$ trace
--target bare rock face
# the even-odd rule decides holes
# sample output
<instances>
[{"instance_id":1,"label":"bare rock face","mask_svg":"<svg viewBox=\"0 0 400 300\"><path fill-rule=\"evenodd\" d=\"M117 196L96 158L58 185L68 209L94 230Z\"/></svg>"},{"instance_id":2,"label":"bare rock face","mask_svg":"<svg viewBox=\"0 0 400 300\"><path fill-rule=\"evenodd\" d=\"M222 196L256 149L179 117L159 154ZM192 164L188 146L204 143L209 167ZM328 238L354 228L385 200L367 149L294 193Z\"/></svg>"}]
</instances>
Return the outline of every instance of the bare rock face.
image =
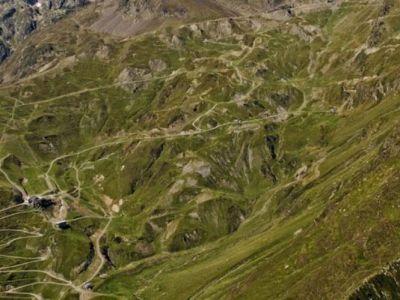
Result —
<instances>
[{"instance_id":1,"label":"bare rock face","mask_svg":"<svg viewBox=\"0 0 400 300\"><path fill-rule=\"evenodd\" d=\"M363 284L355 291L350 295L349 300L356 300L379 299L398 299L398 295L400 294L400 261L395 261L380 272L368 280Z\"/></svg>"},{"instance_id":2,"label":"bare rock face","mask_svg":"<svg viewBox=\"0 0 400 300\"><path fill-rule=\"evenodd\" d=\"M124 36L131 33L144 31L146 27L161 23L166 19L189 19L208 18L215 19L215 17L240 15L244 11L262 11L283 8L290 5L291 1L287 0L235 0L231 1L223 0L133 0L110 0L110 3L114 3L116 10L103 16L104 20L100 17L100 25L94 26L97 30ZM0 0L0 63L10 56L17 45L34 31L53 23L69 13L92 2L91 0ZM229 35L232 30L230 22L221 22L216 30L219 35ZM129 21L124 20L126 16L130 16Z\"/></svg>"},{"instance_id":3,"label":"bare rock face","mask_svg":"<svg viewBox=\"0 0 400 300\"><path fill-rule=\"evenodd\" d=\"M86 0L51 0L49 1L48 2L48 8L51 9L74 9L77 7L83 6L83 5L87 4L88 1Z\"/></svg>"},{"instance_id":4,"label":"bare rock face","mask_svg":"<svg viewBox=\"0 0 400 300\"><path fill-rule=\"evenodd\" d=\"M131 67L125 67L119 75L116 81L123 89L129 92L134 92L145 84L146 82L151 76L146 69L143 69Z\"/></svg>"},{"instance_id":5,"label":"bare rock face","mask_svg":"<svg viewBox=\"0 0 400 300\"><path fill-rule=\"evenodd\" d=\"M0 41L0 63L4 61L10 54L10 47L9 49L3 41Z\"/></svg>"},{"instance_id":6,"label":"bare rock face","mask_svg":"<svg viewBox=\"0 0 400 300\"><path fill-rule=\"evenodd\" d=\"M17 45L34 31L39 28L43 27L58 20L68 13L79 7L83 6L89 3L89 0L12 0L2 1L0 3L0 63L10 56L13 50Z\"/></svg>"},{"instance_id":7,"label":"bare rock face","mask_svg":"<svg viewBox=\"0 0 400 300\"><path fill-rule=\"evenodd\" d=\"M146 70L137 68L128 67L124 69L123 70L118 77L118 81L121 83L131 83L132 81L136 81L141 79L146 74Z\"/></svg>"},{"instance_id":8,"label":"bare rock face","mask_svg":"<svg viewBox=\"0 0 400 300\"><path fill-rule=\"evenodd\" d=\"M109 58L110 54L110 48L108 46L104 45L98 49L96 53L96 57L100 59L101 60L107 60Z\"/></svg>"},{"instance_id":9,"label":"bare rock face","mask_svg":"<svg viewBox=\"0 0 400 300\"><path fill-rule=\"evenodd\" d=\"M146 19L150 17L156 10L156 5L154 1L142 0L130 1L132 0L121 0L120 5L121 9L125 11L125 13L126 13L135 17L144 18Z\"/></svg>"},{"instance_id":10,"label":"bare rock face","mask_svg":"<svg viewBox=\"0 0 400 300\"><path fill-rule=\"evenodd\" d=\"M156 17L185 17L187 13L187 9L184 4L176 3L171 3L172 1L144 0L120 0L120 7L128 14L134 17L142 19L150 19Z\"/></svg>"}]
</instances>

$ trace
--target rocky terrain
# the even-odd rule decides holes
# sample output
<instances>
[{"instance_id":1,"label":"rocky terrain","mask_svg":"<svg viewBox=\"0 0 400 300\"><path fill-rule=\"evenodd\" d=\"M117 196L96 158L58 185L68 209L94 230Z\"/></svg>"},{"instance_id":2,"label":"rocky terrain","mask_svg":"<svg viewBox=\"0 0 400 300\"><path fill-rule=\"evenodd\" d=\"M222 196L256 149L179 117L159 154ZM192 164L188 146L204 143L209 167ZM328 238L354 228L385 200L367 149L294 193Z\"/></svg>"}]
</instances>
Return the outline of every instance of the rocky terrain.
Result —
<instances>
[{"instance_id":1,"label":"rocky terrain","mask_svg":"<svg viewBox=\"0 0 400 300\"><path fill-rule=\"evenodd\" d=\"M238 0L234 1L216 0L124 0L1 0L0 4L0 63L4 61L23 40L38 29L44 30L67 15L91 3L93 9L97 14L97 21L93 24L92 29L121 36L127 36L140 33L154 29L169 20L184 20L185 22L213 18L265 12L307 3L307 1L291 1L287 0L273 1L264 1L258 0L248 1ZM319 3L314 0L311 3Z\"/></svg>"},{"instance_id":2,"label":"rocky terrain","mask_svg":"<svg viewBox=\"0 0 400 300\"><path fill-rule=\"evenodd\" d=\"M353 293L348 299L354 300L367 299L397 299L400 294L400 275L399 277L400 266L398 261L395 261L379 273L373 276L368 280Z\"/></svg>"},{"instance_id":3,"label":"rocky terrain","mask_svg":"<svg viewBox=\"0 0 400 300\"><path fill-rule=\"evenodd\" d=\"M20 2L14 13L5 13L18 2L1 1L2 31L0 81L0 298L71 299L397 299L399 294L400 212L400 123L399 90L400 4L395 0L372 1L210 1L185 0L177 1L107 1L87 2L76 1Z\"/></svg>"},{"instance_id":4,"label":"rocky terrain","mask_svg":"<svg viewBox=\"0 0 400 300\"><path fill-rule=\"evenodd\" d=\"M63 17L68 13L89 3L89 0L2 0L0 3L0 63L4 61L12 52L13 48L17 46L17 45L34 31L50 25Z\"/></svg>"}]
</instances>

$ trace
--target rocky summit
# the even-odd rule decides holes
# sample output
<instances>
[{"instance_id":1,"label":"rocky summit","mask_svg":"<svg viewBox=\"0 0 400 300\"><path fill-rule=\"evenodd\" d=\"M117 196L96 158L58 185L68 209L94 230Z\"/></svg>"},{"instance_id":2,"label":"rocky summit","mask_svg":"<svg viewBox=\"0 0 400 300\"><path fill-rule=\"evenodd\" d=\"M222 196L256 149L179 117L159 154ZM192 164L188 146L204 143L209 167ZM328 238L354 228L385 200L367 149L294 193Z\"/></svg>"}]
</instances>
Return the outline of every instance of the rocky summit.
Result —
<instances>
[{"instance_id":1,"label":"rocky summit","mask_svg":"<svg viewBox=\"0 0 400 300\"><path fill-rule=\"evenodd\" d=\"M239 299L400 299L400 2L395 0L27 0L0 0L0 299Z\"/></svg>"}]
</instances>

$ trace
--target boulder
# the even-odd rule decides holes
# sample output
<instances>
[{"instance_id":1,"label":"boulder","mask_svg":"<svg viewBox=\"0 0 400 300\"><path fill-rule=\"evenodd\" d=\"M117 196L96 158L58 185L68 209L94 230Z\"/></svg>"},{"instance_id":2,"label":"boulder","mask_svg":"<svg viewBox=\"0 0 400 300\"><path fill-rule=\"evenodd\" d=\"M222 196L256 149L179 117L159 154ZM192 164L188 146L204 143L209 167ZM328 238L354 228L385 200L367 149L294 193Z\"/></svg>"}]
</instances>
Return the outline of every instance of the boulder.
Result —
<instances>
[{"instance_id":1,"label":"boulder","mask_svg":"<svg viewBox=\"0 0 400 300\"><path fill-rule=\"evenodd\" d=\"M153 59L149 61L149 67L151 70L151 71L155 73L164 71L167 67L167 65L163 60L159 59Z\"/></svg>"}]
</instances>

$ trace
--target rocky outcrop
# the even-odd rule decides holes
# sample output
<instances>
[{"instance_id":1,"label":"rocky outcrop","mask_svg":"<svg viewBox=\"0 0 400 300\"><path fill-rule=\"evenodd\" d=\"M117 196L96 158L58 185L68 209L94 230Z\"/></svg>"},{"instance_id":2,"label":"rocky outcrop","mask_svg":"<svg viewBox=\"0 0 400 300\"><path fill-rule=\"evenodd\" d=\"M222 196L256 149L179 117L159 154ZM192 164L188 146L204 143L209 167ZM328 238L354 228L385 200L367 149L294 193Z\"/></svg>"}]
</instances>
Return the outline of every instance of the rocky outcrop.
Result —
<instances>
[{"instance_id":1,"label":"rocky outcrop","mask_svg":"<svg viewBox=\"0 0 400 300\"><path fill-rule=\"evenodd\" d=\"M93 242L90 241L89 246L89 250L86 259L81 265L78 273L80 274L86 271L92 263L95 256L95 250Z\"/></svg>"},{"instance_id":2,"label":"rocky outcrop","mask_svg":"<svg viewBox=\"0 0 400 300\"><path fill-rule=\"evenodd\" d=\"M79 7L81 7L89 3L89 0L50 0L46 1L42 0L11 0L7 1L0 1L0 63L9 57L13 50L17 45L34 31L39 28L43 27L58 20L68 13Z\"/></svg>"},{"instance_id":3,"label":"rocky outcrop","mask_svg":"<svg viewBox=\"0 0 400 300\"><path fill-rule=\"evenodd\" d=\"M143 69L131 67L125 67L121 72L116 80L117 83L124 89L129 92L134 92L136 91L145 84L146 80L150 80L151 76L146 69Z\"/></svg>"},{"instance_id":4,"label":"rocky outcrop","mask_svg":"<svg viewBox=\"0 0 400 300\"><path fill-rule=\"evenodd\" d=\"M161 17L185 17L188 11L186 7L183 3L178 3L174 5L168 2L172 1L159 1L155 0L151 1L147 0L120 0L120 7L128 14L134 17L142 19L150 19L156 16Z\"/></svg>"},{"instance_id":5,"label":"rocky outcrop","mask_svg":"<svg viewBox=\"0 0 400 300\"><path fill-rule=\"evenodd\" d=\"M6 44L2 41L0 41L0 63L4 61L10 54L10 48L6 46Z\"/></svg>"},{"instance_id":6,"label":"rocky outcrop","mask_svg":"<svg viewBox=\"0 0 400 300\"><path fill-rule=\"evenodd\" d=\"M267 146L270 152L271 157L274 161L277 157L277 147L279 140L279 136L273 135L268 135L265 139Z\"/></svg>"},{"instance_id":7,"label":"rocky outcrop","mask_svg":"<svg viewBox=\"0 0 400 300\"><path fill-rule=\"evenodd\" d=\"M374 276L367 281L363 284L355 291L350 295L349 300L362 300L395 299L399 299L400 291L400 261L395 261L379 273Z\"/></svg>"},{"instance_id":8,"label":"rocky outcrop","mask_svg":"<svg viewBox=\"0 0 400 300\"><path fill-rule=\"evenodd\" d=\"M400 126L396 125L392 130L390 134L386 137L379 149L379 158L383 160L386 160L391 159L395 157L398 157L400 153Z\"/></svg>"},{"instance_id":9,"label":"rocky outcrop","mask_svg":"<svg viewBox=\"0 0 400 300\"><path fill-rule=\"evenodd\" d=\"M28 199L29 206L30 205L35 208L42 209L44 210L49 208L53 206L55 203L52 199L44 198L33 196Z\"/></svg>"},{"instance_id":10,"label":"rocky outcrop","mask_svg":"<svg viewBox=\"0 0 400 300\"><path fill-rule=\"evenodd\" d=\"M49 0L47 5L48 9L52 9L54 10L58 9L71 10L84 5L88 3L90 1L86 0ZM35 2L34 0L31 2ZM42 3L44 2L43 0Z\"/></svg>"}]
</instances>

